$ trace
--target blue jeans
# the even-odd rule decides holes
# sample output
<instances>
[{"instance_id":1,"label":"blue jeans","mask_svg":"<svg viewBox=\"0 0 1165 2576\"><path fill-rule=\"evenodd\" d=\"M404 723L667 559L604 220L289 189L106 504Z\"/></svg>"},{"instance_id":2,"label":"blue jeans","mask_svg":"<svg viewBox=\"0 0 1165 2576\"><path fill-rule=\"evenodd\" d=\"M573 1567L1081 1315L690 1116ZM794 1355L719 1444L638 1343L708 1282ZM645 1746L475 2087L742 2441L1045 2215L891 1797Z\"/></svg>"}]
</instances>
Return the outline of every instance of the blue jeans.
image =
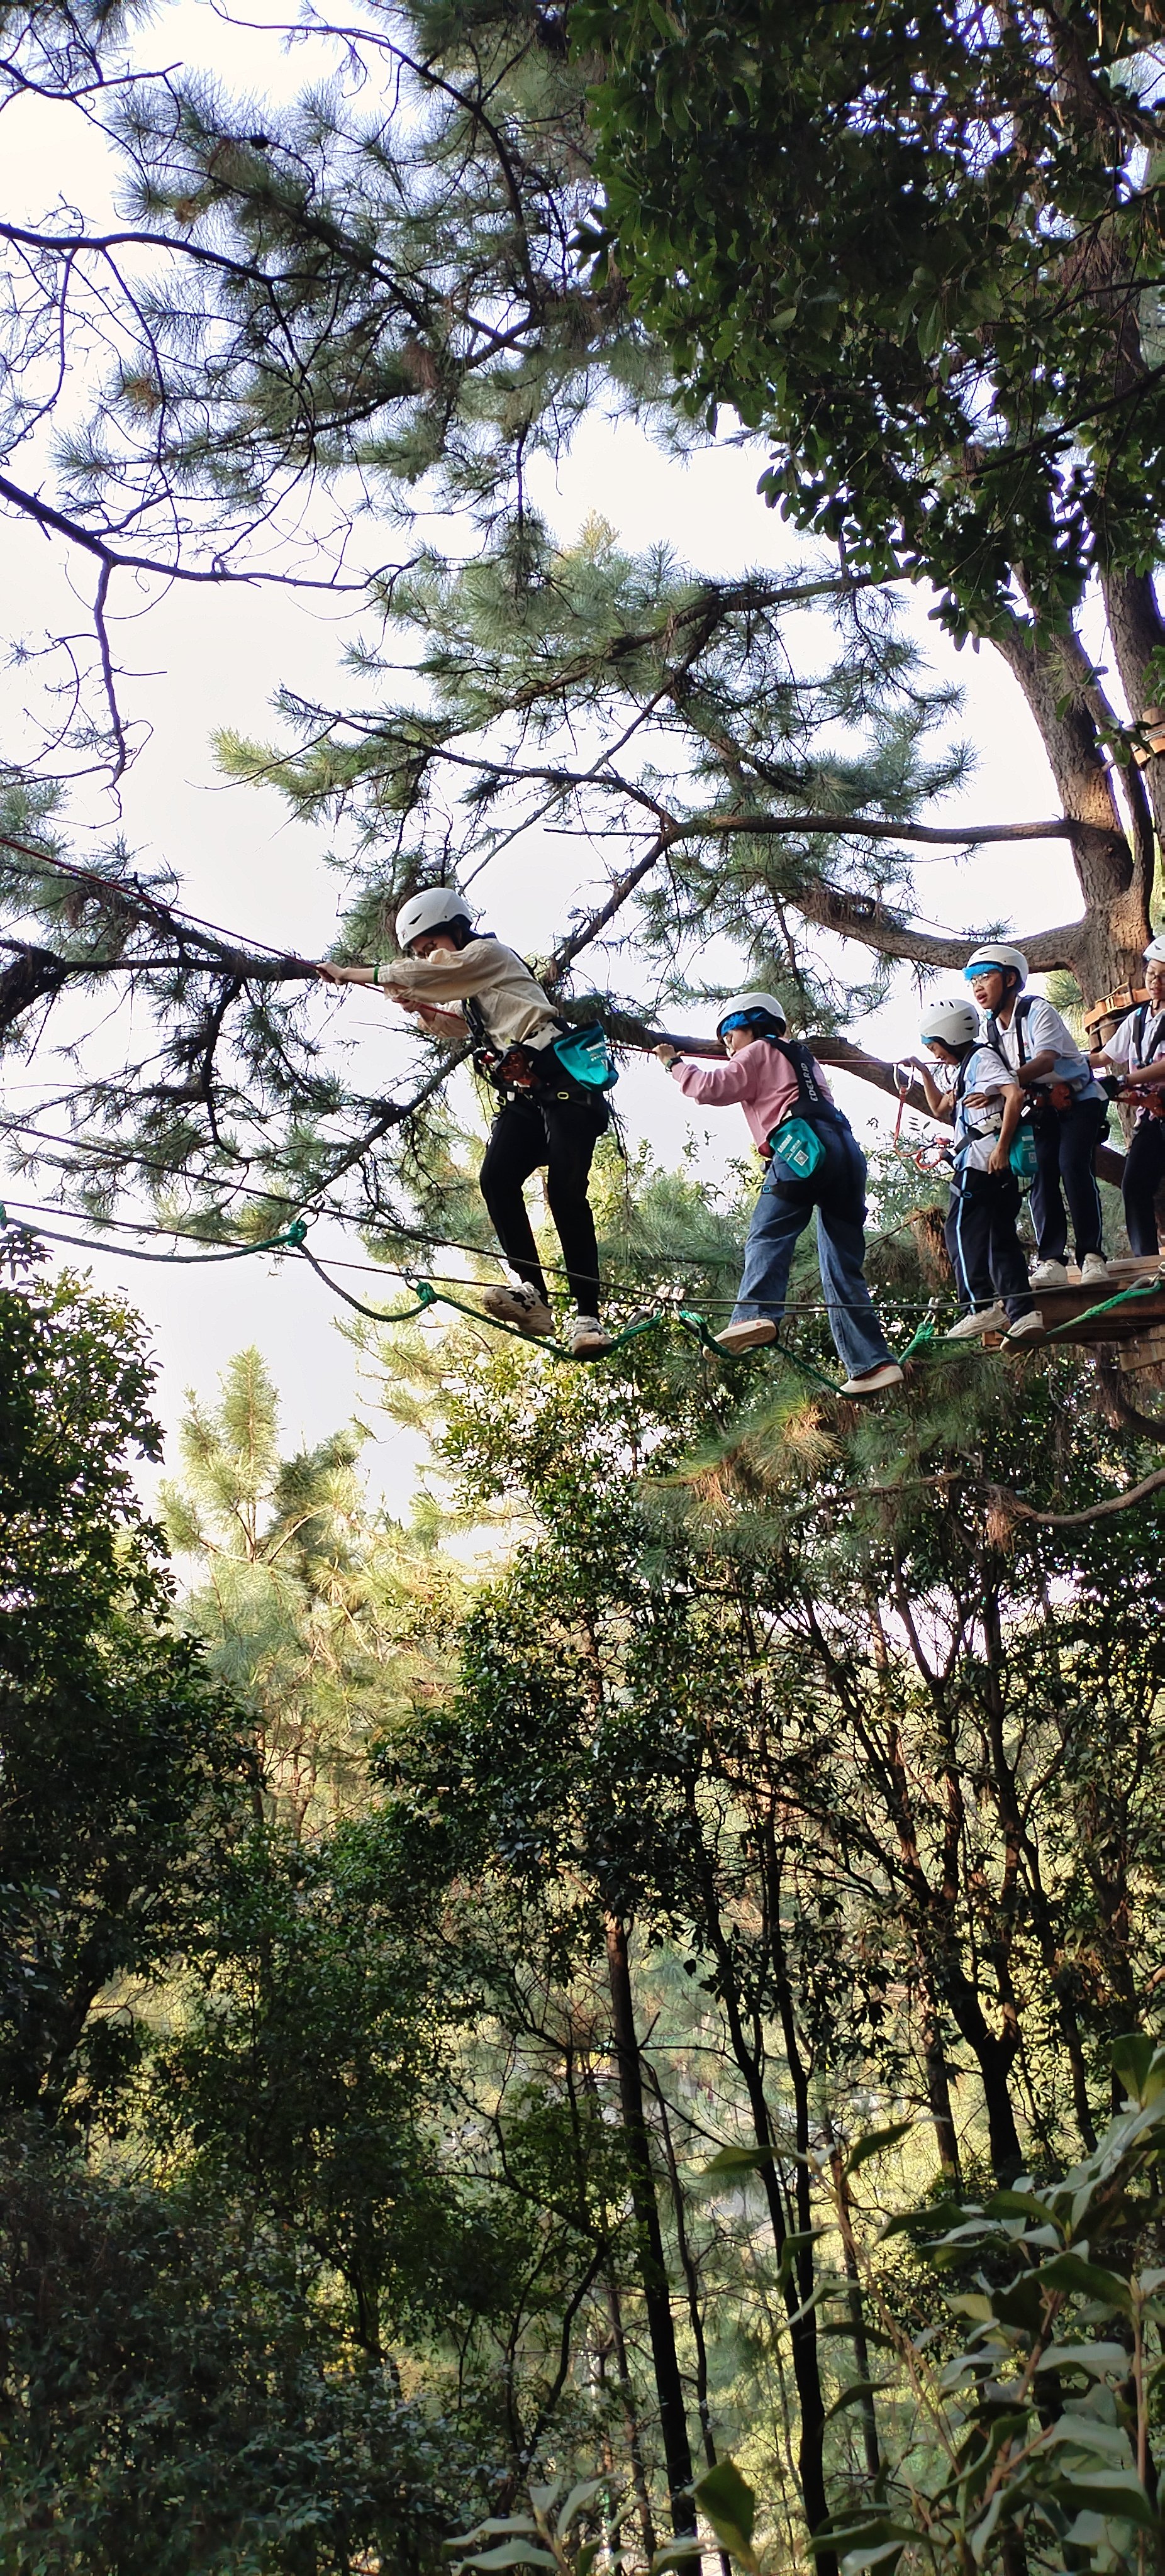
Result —
<instances>
[{"instance_id":1,"label":"blue jeans","mask_svg":"<svg viewBox=\"0 0 1165 2576\"><path fill-rule=\"evenodd\" d=\"M816 1172L806 1182L785 1177L775 1164L764 1183L750 1227L733 1321L766 1317L777 1323L784 1312L793 1250L816 1207L820 1271L832 1335L839 1356L850 1375L863 1375L891 1357L863 1276L866 1160L847 1122L824 1119L815 1127L826 1153Z\"/></svg>"}]
</instances>

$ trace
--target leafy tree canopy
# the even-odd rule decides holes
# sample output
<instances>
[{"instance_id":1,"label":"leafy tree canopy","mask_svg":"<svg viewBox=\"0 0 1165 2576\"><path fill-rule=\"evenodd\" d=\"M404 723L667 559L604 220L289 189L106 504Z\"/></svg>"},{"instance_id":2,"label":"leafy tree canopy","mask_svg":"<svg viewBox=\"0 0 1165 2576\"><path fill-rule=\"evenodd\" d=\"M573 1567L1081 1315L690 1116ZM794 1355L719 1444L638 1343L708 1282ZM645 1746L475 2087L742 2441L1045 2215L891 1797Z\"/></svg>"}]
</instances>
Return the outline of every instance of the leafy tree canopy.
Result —
<instances>
[{"instance_id":1,"label":"leafy tree canopy","mask_svg":"<svg viewBox=\"0 0 1165 2576\"><path fill-rule=\"evenodd\" d=\"M605 233L638 307L670 348L695 404L726 402L781 443L765 487L798 521L842 542L848 560L883 577L901 567L935 582L948 623L987 632L1017 573L1052 624L1077 603L1091 567L1142 569L1160 549L1165 407L1156 335L1165 253L1160 204L1160 67L1144 10L1030 7L993 16L948 6L771 7L588 5L571 20L575 42L602 45L607 71L593 102L606 190Z\"/></svg>"},{"instance_id":2,"label":"leafy tree canopy","mask_svg":"<svg viewBox=\"0 0 1165 2576\"><path fill-rule=\"evenodd\" d=\"M266 577L354 584L351 703L284 694L275 742L223 742L232 775L274 778L297 812L338 823L350 879L340 950L383 950L400 896L461 868L489 907L489 863L521 833L568 835L563 934L546 969L567 1010L592 1008L586 974L625 1044L738 970L773 984L841 1060L840 1011L879 994L890 963L957 968L983 919L945 933L913 918L911 846L1056 836L1072 851L1081 918L1016 923L1036 967L1067 967L1092 1002L1132 974L1148 930L1165 763L1111 762L1151 743L1157 667L1156 66L1135 22L1051 11L982 22L947 11L664 17L470 0L433 9L366 2L349 23L312 18L314 86L282 105L154 67L144 13L95 6L7 9L2 109L89 117L109 151L116 218L59 207L3 228L11 285L5 506L69 550L93 582L94 660L77 671L76 722L9 767L0 882L11 935L0 1019L17 1048L75 997L134 996L133 1032L63 1075L72 1118L24 1109L11 1123L91 1214L133 1182L179 1227L263 1236L305 1202L427 1237L451 1138L439 1104L449 1057L427 1041L397 1044L390 1087L351 1077L299 959L253 950L184 910L171 878L119 845L76 859L63 785L77 754L120 770L133 748L108 620L126 583ZM773 487L830 552L783 575L709 576L676 553L635 559L599 526L564 547L531 506L530 458L554 458L586 411L633 412L666 443L706 437L709 401L737 402L749 436L777 440ZM933 580L951 618L997 641L1040 729L1057 790L1044 822L922 819L966 761L930 729L949 709L895 633L882 581L905 570ZM1101 571L1128 724L1070 617L1090 566ZM67 385L54 370L62 332L79 355Z\"/></svg>"},{"instance_id":3,"label":"leafy tree canopy","mask_svg":"<svg viewBox=\"0 0 1165 2576\"><path fill-rule=\"evenodd\" d=\"M0 1294L2 1438L0 1442L0 1724L4 1785L0 1817L0 2077L5 2105L48 2120L92 2118L96 2104L116 2098L144 2043L148 1988L202 1942L213 1914L213 1875L243 1823L254 1764L246 1734L207 1678L194 1647L175 1638L169 1626L172 1590L157 1531L145 1520L132 1483L131 1453L157 1455L159 1434L147 1408L152 1378L138 1318L66 1274L48 1288L19 1274ZM7 1259L22 1263L22 1243L7 1235Z\"/></svg>"}]
</instances>

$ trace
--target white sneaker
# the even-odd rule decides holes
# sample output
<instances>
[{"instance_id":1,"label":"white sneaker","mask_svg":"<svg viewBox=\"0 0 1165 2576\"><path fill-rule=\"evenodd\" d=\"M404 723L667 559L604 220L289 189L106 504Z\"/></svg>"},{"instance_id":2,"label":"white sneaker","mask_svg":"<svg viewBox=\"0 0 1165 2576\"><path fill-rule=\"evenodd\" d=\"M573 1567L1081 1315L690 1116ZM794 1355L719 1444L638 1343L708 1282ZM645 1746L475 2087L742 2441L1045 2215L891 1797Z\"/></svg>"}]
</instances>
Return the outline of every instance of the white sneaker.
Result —
<instances>
[{"instance_id":1,"label":"white sneaker","mask_svg":"<svg viewBox=\"0 0 1165 2576\"><path fill-rule=\"evenodd\" d=\"M1044 1329L1043 1317L1038 1309L1032 1309L1022 1314L1011 1323L1006 1339L1010 1342L1014 1342L1033 1333Z\"/></svg>"},{"instance_id":2,"label":"white sneaker","mask_svg":"<svg viewBox=\"0 0 1165 2576\"><path fill-rule=\"evenodd\" d=\"M1008 1321L1006 1309L1001 1301L987 1308L978 1310L965 1315L943 1335L943 1339L960 1340L970 1340L988 1333L1006 1332Z\"/></svg>"},{"instance_id":3,"label":"white sneaker","mask_svg":"<svg viewBox=\"0 0 1165 2576\"><path fill-rule=\"evenodd\" d=\"M853 1397L869 1396L904 1382L904 1372L897 1362L890 1360L861 1375L849 1378L839 1390L842 1395Z\"/></svg>"},{"instance_id":4,"label":"white sneaker","mask_svg":"<svg viewBox=\"0 0 1165 2576\"><path fill-rule=\"evenodd\" d=\"M574 1358L596 1357L612 1348L612 1338L603 1328L598 1319L579 1313L570 1328L568 1335L568 1348Z\"/></svg>"},{"instance_id":5,"label":"white sneaker","mask_svg":"<svg viewBox=\"0 0 1165 2576\"><path fill-rule=\"evenodd\" d=\"M1066 1265L1058 1260L1044 1260L1035 1262L1029 1274L1032 1287L1038 1289L1058 1289L1067 1287L1069 1283Z\"/></svg>"},{"instance_id":6,"label":"white sneaker","mask_svg":"<svg viewBox=\"0 0 1165 2576\"><path fill-rule=\"evenodd\" d=\"M1084 1255L1080 1263L1081 1285L1089 1285L1107 1283L1110 1276L1107 1263L1103 1255L1095 1252L1090 1252Z\"/></svg>"},{"instance_id":7,"label":"white sneaker","mask_svg":"<svg viewBox=\"0 0 1165 2576\"><path fill-rule=\"evenodd\" d=\"M513 1286L506 1284L490 1289L483 1300L485 1311L496 1320L516 1325L522 1330L537 1337L546 1337L554 1332L554 1316L548 1304L529 1283L519 1283Z\"/></svg>"},{"instance_id":8,"label":"white sneaker","mask_svg":"<svg viewBox=\"0 0 1165 2576\"><path fill-rule=\"evenodd\" d=\"M737 1353L772 1342L777 1336L777 1327L772 1321L764 1318L751 1318L732 1322L715 1337L717 1346L728 1353Z\"/></svg>"}]
</instances>

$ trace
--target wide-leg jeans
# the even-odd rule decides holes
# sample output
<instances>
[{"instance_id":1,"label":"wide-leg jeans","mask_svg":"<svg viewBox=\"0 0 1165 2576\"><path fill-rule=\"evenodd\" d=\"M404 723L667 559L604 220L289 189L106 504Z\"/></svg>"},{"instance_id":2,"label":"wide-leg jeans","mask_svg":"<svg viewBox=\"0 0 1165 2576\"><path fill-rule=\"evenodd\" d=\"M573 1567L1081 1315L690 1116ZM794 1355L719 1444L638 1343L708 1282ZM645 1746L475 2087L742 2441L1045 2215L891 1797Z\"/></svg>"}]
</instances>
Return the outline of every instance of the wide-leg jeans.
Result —
<instances>
[{"instance_id":1,"label":"wide-leg jeans","mask_svg":"<svg viewBox=\"0 0 1165 2576\"><path fill-rule=\"evenodd\" d=\"M771 1168L761 1191L747 1239L744 1268L732 1321L761 1318L779 1321L784 1312L794 1247L816 1211L820 1271L830 1327L837 1352L850 1375L863 1375L891 1358L864 1276L866 1160L848 1124L839 1118L816 1123L825 1158L808 1181L786 1178L778 1162Z\"/></svg>"}]
</instances>

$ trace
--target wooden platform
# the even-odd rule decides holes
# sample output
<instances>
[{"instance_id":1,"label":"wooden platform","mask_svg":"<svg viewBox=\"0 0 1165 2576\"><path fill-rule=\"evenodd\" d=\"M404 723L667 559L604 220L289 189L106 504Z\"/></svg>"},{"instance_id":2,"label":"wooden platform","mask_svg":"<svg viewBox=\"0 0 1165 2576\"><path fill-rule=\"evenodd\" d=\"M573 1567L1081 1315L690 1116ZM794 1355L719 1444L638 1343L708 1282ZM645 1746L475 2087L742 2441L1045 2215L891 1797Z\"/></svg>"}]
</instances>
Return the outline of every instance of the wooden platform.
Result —
<instances>
[{"instance_id":1,"label":"wooden platform","mask_svg":"<svg viewBox=\"0 0 1165 2576\"><path fill-rule=\"evenodd\" d=\"M1018 1349L1039 1349L1047 1345L1055 1328L1071 1324L1072 1330L1053 1333L1058 1342L1146 1344L1143 1361L1132 1347L1129 1354L1135 1365L1155 1366L1165 1353L1165 1278L1154 1294L1144 1294L1131 1302L1097 1313L1115 1295L1165 1271L1165 1255L1111 1259L1108 1281L1086 1288L1080 1284L1078 1271L1070 1264L1068 1288L1060 1290L1038 1290L1034 1293L1047 1330L1025 1336Z\"/></svg>"}]
</instances>

